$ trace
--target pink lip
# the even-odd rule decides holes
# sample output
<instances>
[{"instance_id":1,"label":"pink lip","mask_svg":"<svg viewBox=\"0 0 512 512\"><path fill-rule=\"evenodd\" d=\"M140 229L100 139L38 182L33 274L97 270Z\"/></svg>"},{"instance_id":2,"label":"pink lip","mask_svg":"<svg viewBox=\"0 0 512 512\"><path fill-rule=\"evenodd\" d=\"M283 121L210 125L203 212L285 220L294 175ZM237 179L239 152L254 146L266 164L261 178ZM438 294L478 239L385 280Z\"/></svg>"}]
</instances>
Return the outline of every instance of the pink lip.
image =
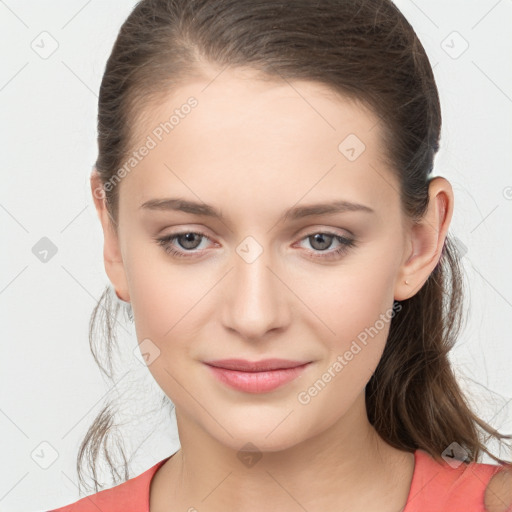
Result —
<instances>
[{"instance_id":1,"label":"pink lip","mask_svg":"<svg viewBox=\"0 0 512 512\"><path fill-rule=\"evenodd\" d=\"M270 391L279 387L289 382L299 376L302 372L311 362L294 361L279 359L270 359L254 362L238 359L229 359L227 360L221 360L205 362L217 379L235 389L251 393L261 393Z\"/></svg>"}]
</instances>

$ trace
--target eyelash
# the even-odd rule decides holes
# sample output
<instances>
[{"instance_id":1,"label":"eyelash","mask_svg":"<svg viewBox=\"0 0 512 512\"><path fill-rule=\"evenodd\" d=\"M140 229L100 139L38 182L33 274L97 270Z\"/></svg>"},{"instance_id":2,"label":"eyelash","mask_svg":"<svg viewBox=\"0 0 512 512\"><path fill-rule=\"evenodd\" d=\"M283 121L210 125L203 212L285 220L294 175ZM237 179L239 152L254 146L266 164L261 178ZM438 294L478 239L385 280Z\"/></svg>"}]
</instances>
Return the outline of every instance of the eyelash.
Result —
<instances>
[{"instance_id":1,"label":"eyelash","mask_svg":"<svg viewBox=\"0 0 512 512\"><path fill-rule=\"evenodd\" d=\"M329 252L319 251L314 252L320 252L323 254L310 256L313 259L331 260L343 255L357 245L355 239L339 235L331 232L317 231L309 234L302 238L301 241L318 234L332 236L341 243L339 248ZM181 236L188 234L193 234L198 235L209 240L208 236L200 232L192 231L186 231L170 235L160 238L156 238L157 243L164 248L165 252L174 257L196 257L194 256L190 256L186 253L195 254L199 254L205 250L196 252L188 251L183 252L175 249L170 243Z\"/></svg>"}]
</instances>

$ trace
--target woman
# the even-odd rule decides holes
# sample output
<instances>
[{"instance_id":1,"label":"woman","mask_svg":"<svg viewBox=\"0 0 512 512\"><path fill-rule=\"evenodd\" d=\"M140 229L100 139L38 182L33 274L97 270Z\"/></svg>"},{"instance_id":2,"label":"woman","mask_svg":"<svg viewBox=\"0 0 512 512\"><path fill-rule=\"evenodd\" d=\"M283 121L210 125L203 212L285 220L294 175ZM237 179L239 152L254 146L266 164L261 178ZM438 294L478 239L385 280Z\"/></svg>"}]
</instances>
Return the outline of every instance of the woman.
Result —
<instances>
[{"instance_id":1,"label":"woman","mask_svg":"<svg viewBox=\"0 0 512 512\"><path fill-rule=\"evenodd\" d=\"M445 178L433 176L433 160L439 146L441 115L437 90L428 58L412 28L391 1L301 0L290 2L242 0L144 0L138 3L121 29L106 68L100 90L98 128L99 155L90 182L103 233L105 269L119 299L131 306L141 353L153 377L175 407L181 448L138 476L57 510L148 511L249 511L336 510L393 512L506 510L510 505L510 462L493 457L500 465L477 463L480 452L487 452L478 428L499 439L511 438L493 430L470 410L455 378L447 355L460 329L461 281L456 248L448 233L454 205L452 187ZM112 419L103 411L91 428L78 456L98 452Z\"/></svg>"}]
</instances>

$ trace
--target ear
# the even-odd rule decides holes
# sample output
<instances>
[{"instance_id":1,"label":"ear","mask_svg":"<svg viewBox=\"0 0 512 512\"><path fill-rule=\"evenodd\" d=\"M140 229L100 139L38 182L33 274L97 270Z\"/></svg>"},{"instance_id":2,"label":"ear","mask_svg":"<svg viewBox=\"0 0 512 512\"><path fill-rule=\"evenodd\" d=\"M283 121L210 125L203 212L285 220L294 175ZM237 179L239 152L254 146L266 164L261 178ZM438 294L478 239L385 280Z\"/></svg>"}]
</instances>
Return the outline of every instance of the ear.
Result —
<instances>
[{"instance_id":1,"label":"ear","mask_svg":"<svg viewBox=\"0 0 512 512\"><path fill-rule=\"evenodd\" d=\"M395 288L395 300L404 300L413 296L423 285L439 262L453 212L454 200L451 184L444 177L435 177L430 180L429 187L429 204L423 218L416 223L411 223L407 236L407 250L404 254L404 259L397 277ZM404 284L406 279L409 284Z\"/></svg>"},{"instance_id":2,"label":"ear","mask_svg":"<svg viewBox=\"0 0 512 512\"><path fill-rule=\"evenodd\" d=\"M110 281L121 299L127 302L130 301L125 270L119 243L118 233L115 228L115 222L107 208L104 189L99 174L94 167L90 178L91 190L96 210L103 229L104 239L104 246L103 253L105 270Z\"/></svg>"}]
</instances>

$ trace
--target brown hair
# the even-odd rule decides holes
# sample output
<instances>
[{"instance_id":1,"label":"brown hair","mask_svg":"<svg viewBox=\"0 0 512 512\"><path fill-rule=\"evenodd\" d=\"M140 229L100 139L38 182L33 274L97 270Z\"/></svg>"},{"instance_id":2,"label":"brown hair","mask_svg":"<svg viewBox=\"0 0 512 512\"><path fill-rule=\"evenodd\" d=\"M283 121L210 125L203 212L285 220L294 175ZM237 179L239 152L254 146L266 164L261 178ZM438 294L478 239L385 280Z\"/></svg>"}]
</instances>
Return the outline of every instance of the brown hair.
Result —
<instances>
[{"instance_id":1,"label":"brown hair","mask_svg":"<svg viewBox=\"0 0 512 512\"><path fill-rule=\"evenodd\" d=\"M134 128L143 117L145 105L155 105L179 84L204 73L204 65L219 68L249 67L270 78L289 80L314 80L368 106L381 120L387 151L385 156L398 177L403 211L414 220L420 219L428 206L428 192L434 157L439 147L441 115L437 88L428 58L412 27L390 0L292 0L143 0L138 2L121 28L106 66L100 89L98 112L98 155L96 166L103 184L107 183L122 166L137 137ZM491 454L484 445L490 435L501 441L512 437L501 434L474 414L458 385L448 355L460 331L463 307L463 277L457 245L449 232L438 264L424 285L413 297L400 302L402 309L391 321L389 335L381 360L366 387L367 415L381 437L393 447L412 452L420 447L439 461L443 451L454 441L468 453L465 462L478 461L480 452L485 452L501 464L510 464ZM87 457L97 492L96 467L97 457L103 451L115 481L128 479L128 467L121 443L114 441L122 454L124 474L120 475L108 452L114 422L109 403L97 416L79 450L77 465L80 482L83 459ZM112 303L112 291L108 285L91 317L90 344L95 359L107 376L115 337L115 322L119 307ZM117 217L118 187L110 187L105 193L106 203L115 226ZM102 320L104 336L99 344L107 353L105 365L100 360L93 333Z\"/></svg>"}]
</instances>

